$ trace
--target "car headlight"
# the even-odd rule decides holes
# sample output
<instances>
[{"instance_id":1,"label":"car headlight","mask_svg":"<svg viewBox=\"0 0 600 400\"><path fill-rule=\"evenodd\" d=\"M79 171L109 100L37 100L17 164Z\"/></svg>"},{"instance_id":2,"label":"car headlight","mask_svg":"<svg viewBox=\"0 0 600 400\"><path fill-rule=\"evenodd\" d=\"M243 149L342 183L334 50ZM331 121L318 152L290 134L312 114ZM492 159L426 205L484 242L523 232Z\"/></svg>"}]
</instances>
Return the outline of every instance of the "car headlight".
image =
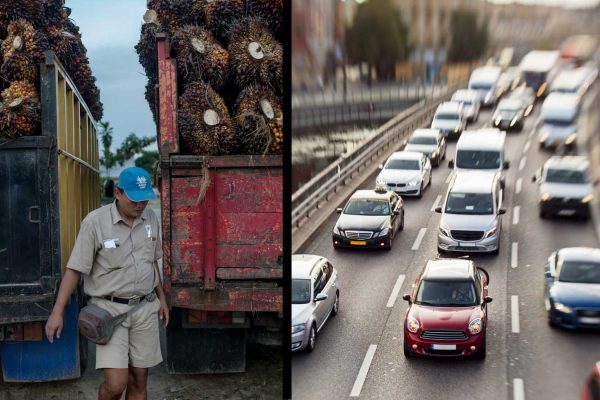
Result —
<instances>
[{"instance_id":1,"label":"car headlight","mask_svg":"<svg viewBox=\"0 0 600 400\"><path fill-rule=\"evenodd\" d=\"M480 333L482 330L482 321L480 318L476 318L471 321L468 328L470 333L474 335Z\"/></svg>"},{"instance_id":2,"label":"car headlight","mask_svg":"<svg viewBox=\"0 0 600 400\"><path fill-rule=\"evenodd\" d=\"M439 232L443 235L447 237L450 237L450 234L448 229L441 226L439 228Z\"/></svg>"},{"instance_id":3,"label":"car headlight","mask_svg":"<svg viewBox=\"0 0 600 400\"><path fill-rule=\"evenodd\" d=\"M517 121L517 117L514 117L511 121L510 125L511 127L514 126L514 125L516 122Z\"/></svg>"},{"instance_id":4,"label":"car headlight","mask_svg":"<svg viewBox=\"0 0 600 400\"><path fill-rule=\"evenodd\" d=\"M389 227L385 227L385 228L380 231L380 232L375 234L374 237L381 237L386 236L389 232Z\"/></svg>"},{"instance_id":5,"label":"car headlight","mask_svg":"<svg viewBox=\"0 0 600 400\"><path fill-rule=\"evenodd\" d=\"M549 194L545 193L541 195L541 201L547 201L551 199L551 196Z\"/></svg>"},{"instance_id":6,"label":"car headlight","mask_svg":"<svg viewBox=\"0 0 600 400\"><path fill-rule=\"evenodd\" d=\"M554 308L558 311L563 313L570 314L573 312L572 308L566 305L559 302L554 302Z\"/></svg>"},{"instance_id":7,"label":"car headlight","mask_svg":"<svg viewBox=\"0 0 600 400\"><path fill-rule=\"evenodd\" d=\"M488 238L494 235L497 231L497 226L493 227L492 229L488 230L485 236L485 238Z\"/></svg>"},{"instance_id":8,"label":"car headlight","mask_svg":"<svg viewBox=\"0 0 600 400\"><path fill-rule=\"evenodd\" d=\"M542 132L539 137L539 141L541 142L545 142L548 137L548 133L546 132Z\"/></svg>"},{"instance_id":9,"label":"car headlight","mask_svg":"<svg viewBox=\"0 0 600 400\"><path fill-rule=\"evenodd\" d=\"M420 325L418 321L414 318L413 317L409 317L407 321L407 329L412 333L417 333L419 329Z\"/></svg>"},{"instance_id":10,"label":"car headlight","mask_svg":"<svg viewBox=\"0 0 600 400\"><path fill-rule=\"evenodd\" d=\"M305 325L303 324L296 324L298 325L293 325L291 328L291 333L293 334L304 331L305 329Z\"/></svg>"},{"instance_id":11,"label":"car headlight","mask_svg":"<svg viewBox=\"0 0 600 400\"><path fill-rule=\"evenodd\" d=\"M419 184L419 180L415 180L417 179L410 181L408 184L408 186L415 186Z\"/></svg>"},{"instance_id":12,"label":"car headlight","mask_svg":"<svg viewBox=\"0 0 600 400\"><path fill-rule=\"evenodd\" d=\"M499 125L502 120L503 119L499 116L494 120L494 124L497 125Z\"/></svg>"},{"instance_id":13,"label":"car headlight","mask_svg":"<svg viewBox=\"0 0 600 400\"><path fill-rule=\"evenodd\" d=\"M344 236L342 231L337 227L339 226L334 226L333 231L333 233L339 235Z\"/></svg>"},{"instance_id":14,"label":"car headlight","mask_svg":"<svg viewBox=\"0 0 600 400\"><path fill-rule=\"evenodd\" d=\"M581 203L588 203L592 200L593 196L592 194L589 194L584 197L583 197L581 201L583 202Z\"/></svg>"},{"instance_id":15,"label":"car headlight","mask_svg":"<svg viewBox=\"0 0 600 400\"><path fill-rule=\"evenodd\" d=\"M575 141L576 137L576 133L571 133L573 134L569 135L565 142L565 144L569 145L573 143Z\"/></svg>"},{"instance_id":16,"label":"car headlight","mask_svg":"<svg viewBox=\"0 0 600 400\"><path fill-rule=\"evenodd\" d=\"M430 155L432 159L435 159L437 156L437 151L432 151Z\"/></svg>"}]
</instances>

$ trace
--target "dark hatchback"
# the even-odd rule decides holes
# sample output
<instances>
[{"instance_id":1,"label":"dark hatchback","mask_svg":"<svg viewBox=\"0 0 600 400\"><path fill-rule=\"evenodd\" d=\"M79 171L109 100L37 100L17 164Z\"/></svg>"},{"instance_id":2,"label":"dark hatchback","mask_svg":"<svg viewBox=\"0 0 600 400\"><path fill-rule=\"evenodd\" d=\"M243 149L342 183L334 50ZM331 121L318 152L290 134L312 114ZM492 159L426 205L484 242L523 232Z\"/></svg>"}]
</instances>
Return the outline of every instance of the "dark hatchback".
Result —
<instances>
[{"instance_id":1,"label":"dark hatchback","mask_svg":"<svg viewBox=\"0 0 600 400\"><path fill-rule=\"evenodd\" d=\"M343 208L338 208L337 212L341 214L332 232L333 247L383 248L388 250L392 248L393 239L397 232L404 228L404 202L398 194L384 189L376 190L359 190L354 193Z\"/></svg>"}]
</instances>

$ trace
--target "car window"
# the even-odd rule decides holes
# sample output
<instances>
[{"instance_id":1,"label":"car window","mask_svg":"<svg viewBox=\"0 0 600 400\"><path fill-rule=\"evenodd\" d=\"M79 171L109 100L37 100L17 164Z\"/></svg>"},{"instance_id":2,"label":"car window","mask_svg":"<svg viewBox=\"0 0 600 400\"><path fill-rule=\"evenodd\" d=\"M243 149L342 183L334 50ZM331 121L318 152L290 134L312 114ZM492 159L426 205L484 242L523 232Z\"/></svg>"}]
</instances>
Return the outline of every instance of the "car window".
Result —
<instances>
[{"instance_id":1,"label":"car window","mask_svg":"<svg viewBox=\"0 0 600 400\"><path fill-rule=\"evenodd\" d=\"M419 170L419 160L413 160L393 159L388 161L384 167L384 169L414 170Z\"/></svg>"},{"instance_id":2,"label":"car window","mask_svg":"<svg viewBox=\"0 0 600 400\"><path fill-rule=\"evenodd\" d=\"M585 171L581 170L562 169L552 168L548 168L546 175L546 182L555 183L564 183L579 184L587 182L586 175Z\"/></svg>"},{"instance_id":3,"label":"car window","mask_svg":"<svg viewBox=\"0 0 600 400\"><path fill-rule=\"evenodd\" d=\"M396 195L395 194L391 194L390 197L391 210L393 211L396 210L398 199Z\"/></svg>"},{"instance_id":4,"label":"car window","mask_svg":"<svg viewBox=\"0 0 600 400\"><path fill-rule=\"evenodd\" d=\"M473 306L479 304L479 296L472 281L446 281L422 280L418 288L416 297L415 304L435 306L444 307L442 306L451 307Z\"/></svg>"},{"instance_id":5,"label":"car window","mask_svg":"<svg viewBox=\"0 0 600 400\"><path fill-rule=\"evenodd\" d=\"M351 199L346 206L344 210L344 214L355 215L364 215L373 216L390 215L389 202L385 199L377 200L373 199Z\"/></svg>"},{"instance_id":6,"label":"car window","mask_svg":"<svg viewBox=\"0 0 600 400\"><path fill-rule=\"evenodd\" d=\"M499 151L464 150L459 150L457 154L456 166L459 168L472 169L495 169L500 168L501 162L501 155Z\"/></svg>"},{"instance_id":7,"label":"car window","mask_svg":"<svg viewBox=\"0 0 600 400\"><path fill-rule=\"evenodd\" d=\"M481 292L482 288L482 284L483 280L481 278L480 271L478 270L476 270L475 277L474 276L475 282L475 288L477 292Z\"/></svg>"},{"instance_id":8,"label":"car window","mask_svg":"<svg viewBox=\"0 0 600 400\"><path fill-rule=\"evenodd\" d=\"M321 292L324 286L324 276L322 267L319 267L317 272L314 274L316 275L313 284L313 292L315 296Z\"/></svg>"},{"instance_id":9,"label":"car window","mask_svg":"<svg viewBox=\"0 0 600 400\"><path fill-rule=\"evenodd\" d=\"M310 283L311 283L310 279L292 279L292 304L306 304L311 301L310 294Z\"/></svg>"},{"instance_id":10,"label":"car window","mask_svg":"<svg viewBox=\"0 0 600 400\"><path fill-rule=\"evenodd\" d=\"M333 266L329 263L325 263L323 266L324 280L323 287L327 285L327 284L331 278L333 271Z\"/></svg>"},{"instance_id":11,"label":"car window","mask_svg":"<svg viewBox=\"0 0 600 400\"><path fill-rule=\"evenodd\" d=\"M563 261L563 262L560 268L558 281L562 282L581 283L593 283L597 284L600 283L600 263L586 262Z\"/></svg>"},{"instance_id":12,"label":"car window","mask_svg":"<svg viewBox=\"0 0 600 400\"><path fill-rule=\"evenodd\" d=\"M437 143L436 139L435 137L423 136L418 136L414 137L411 137L409 141L410 144L423 145L436 145Z\"/></svg>"},{"instance_id":13,"label":"car window","mask_svg":"<svg viewBox=\"0 0 600 400\"><path fill-rule=\"evenodd\" d=\"M437 113L436 115L435 113L434 119L439 120L457 120L460 118L460 114L456 113Z\"/></svg>"}]
</instances>

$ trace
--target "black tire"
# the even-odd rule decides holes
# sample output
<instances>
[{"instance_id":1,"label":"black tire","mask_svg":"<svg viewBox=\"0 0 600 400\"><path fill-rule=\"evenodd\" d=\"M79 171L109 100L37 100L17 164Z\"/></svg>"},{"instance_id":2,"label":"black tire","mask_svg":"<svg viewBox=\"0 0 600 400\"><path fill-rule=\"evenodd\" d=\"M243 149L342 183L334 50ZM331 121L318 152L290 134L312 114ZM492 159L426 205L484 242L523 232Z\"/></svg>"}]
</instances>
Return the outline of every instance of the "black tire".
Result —
<instances>
[{"instance_id":1,"label":"black tire","mask_svg":"<svg viewBox=\"0 0 600 400\"><path fill-rule=\"evenodd\" d=\"M404 225L405 219L404 220L405 213L404 215L404 211L403 209L401 219L401 223L399 229L401 231L405 230L404 229Z\"/></svg>"},{"instance_id":2,"label":"black tire","mask_svg":"<svg viewBox=\"0 0 600 400\"><path fill-rule=\"evenodd\" d=\"M393 245L393 238L391 235L388 240L388 243L385 247L384 245L384 250L389 251L392 249Z\"/></svg>"},{"instance_id":3,"label":"black tire","mask_svg":"<svg viewBox=\"0 0 600 400\"><path fill-rule=\"evenodd\" d=\"M404 343L403 348L405 357L407 358L411 358L415 357L415 355L408 345L408 344L405 337L404 339Z\"/></svg>"},{"instance_id":4,"label":"black tire","mask_svg":"<svg viewBox=\"0 0 600 400\"><path fill-rule=\"evenodd\" d=\"M539 216L541 219L545 219L547 216L547 214L540 208L539 212Z\"/></svg>"},{"instance_id":5,"label":"black tire","mask_svg":"<svg viewBox=\"0 0 600 400\"><path fill-rule=\"evenodd\" d=\"M500 251L500 241L499 239L498 246L495 250L494 250L490 253L493 255L498 255Z\"/></svg>"},{"instance_id":6,"label":"black tire","mask_svg":"<svg viewBox=\"0 0 600 400\"><path fill-rule=\"evenodd\" d=\"M305 350L306 353L309 353L313 352L316 346L316 340L317 336L316 327L314 323L311 325L311 329L309 334L309 338L306 349Z\"/></svg>"},{"instance_id":7,"label":"black tire","mask_svg":"<svg viewBox=\"0 0 600 400\"><path fill-rule=\"evenodd\" d=\"M430 172L429 180L428 185L429 186L431 186L432 182L432 172Z\"/></svg>"},{"instance_id":8,"label":"black tire","mask_svg":"<svg viewBox=\"0 0 600 400\"><path fill-rule=\"evenodd\" d=\"M332 306L331 316L333 317L337 315L339 311L339 291L336 291L336 296L333 307Z\"/></svg>"},{"instance_id":9,"label":"black tire","mask_svg":"<svg viewBox=\"0 0 600 400\"><path fill-rule=\"evenodd\" d=\"M437 248L438 252L440 255L447 254L447 251L443 249L438 246Z\"/></svg>"},{"instance_id":10,"label":"black tire","mask_svg":"<svg viewBox=\"0 0 600 400\"><path fill-rule=\"evenodd\" d=\"M417 196L417 198L420 198L418 199L422 198L423 194L423 190L424 186L422 181L420 188L419 193Z\"/></svg>"}]
</instances>

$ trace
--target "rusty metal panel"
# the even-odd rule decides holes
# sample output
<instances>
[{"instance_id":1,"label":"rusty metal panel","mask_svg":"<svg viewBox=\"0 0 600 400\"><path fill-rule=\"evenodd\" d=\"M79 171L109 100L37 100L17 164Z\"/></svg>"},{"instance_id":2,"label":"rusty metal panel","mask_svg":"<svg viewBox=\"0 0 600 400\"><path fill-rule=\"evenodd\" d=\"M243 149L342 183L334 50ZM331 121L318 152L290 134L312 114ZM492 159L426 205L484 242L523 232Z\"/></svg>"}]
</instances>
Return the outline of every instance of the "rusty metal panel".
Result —
<instances>
[{"instance_id":1,"label":"rusty metal panel","mask_svg":"<svg viewBox=\"0 0 600 400\"><path fill-rule=\"evenodd\" d=\"M251 267L247 268L217 268L217 278L222 279L238 280L249 279L283 279L283 272L281 268L254 268Z\"/></svg>"},{"instance_id":2,"label":"rusty metal panel","mask_svg":"<svg viewBox=\"0 0 600 400\"><path fill-rule=\"evenodd\" d=\"M192 287L188 288L172 288L171 299L171 306L178 307L211 311L244 311L267 312L280 312L283 308L283 297L281 288L225 288L212 291L203 290L197 287Z\"/></svg>"},{"instance_id":3,"label":"rusty metal panel","mask_svg":"<svg viewBox=\"0 0 600 400\"><path fill-rule=\"evenodd\" d=\"M217 259L216 264L218 268L281 268L282 243L254 245L240 245L220 243L217 247Z\"/></svg>"},{"instance_id":4,"label":"rusty metal panel","mask_svg":"<svg viewBox=\"0 0 600 400\"><path fill-rule=\"evenodd\" d=\"M23 336L24 340L35 341L42 341L42 321L37 321L35 322L29 322L23 324Z\"/></svg>"},{"instance_id":5,"label":"rusty metal panel","mask_svg":"<svg viewBox=\"0 0 600 400\"><path fill-rule=\"evenodd\" d=\"M282 213L282 175L280 169L266 168L261 169L255 168L253 169L226 169L220 170L214 181L216 188L216 194L219 204L218 208L223 213L246 213L250 212L267 213Z\"/></svg>"}]
</instances>

